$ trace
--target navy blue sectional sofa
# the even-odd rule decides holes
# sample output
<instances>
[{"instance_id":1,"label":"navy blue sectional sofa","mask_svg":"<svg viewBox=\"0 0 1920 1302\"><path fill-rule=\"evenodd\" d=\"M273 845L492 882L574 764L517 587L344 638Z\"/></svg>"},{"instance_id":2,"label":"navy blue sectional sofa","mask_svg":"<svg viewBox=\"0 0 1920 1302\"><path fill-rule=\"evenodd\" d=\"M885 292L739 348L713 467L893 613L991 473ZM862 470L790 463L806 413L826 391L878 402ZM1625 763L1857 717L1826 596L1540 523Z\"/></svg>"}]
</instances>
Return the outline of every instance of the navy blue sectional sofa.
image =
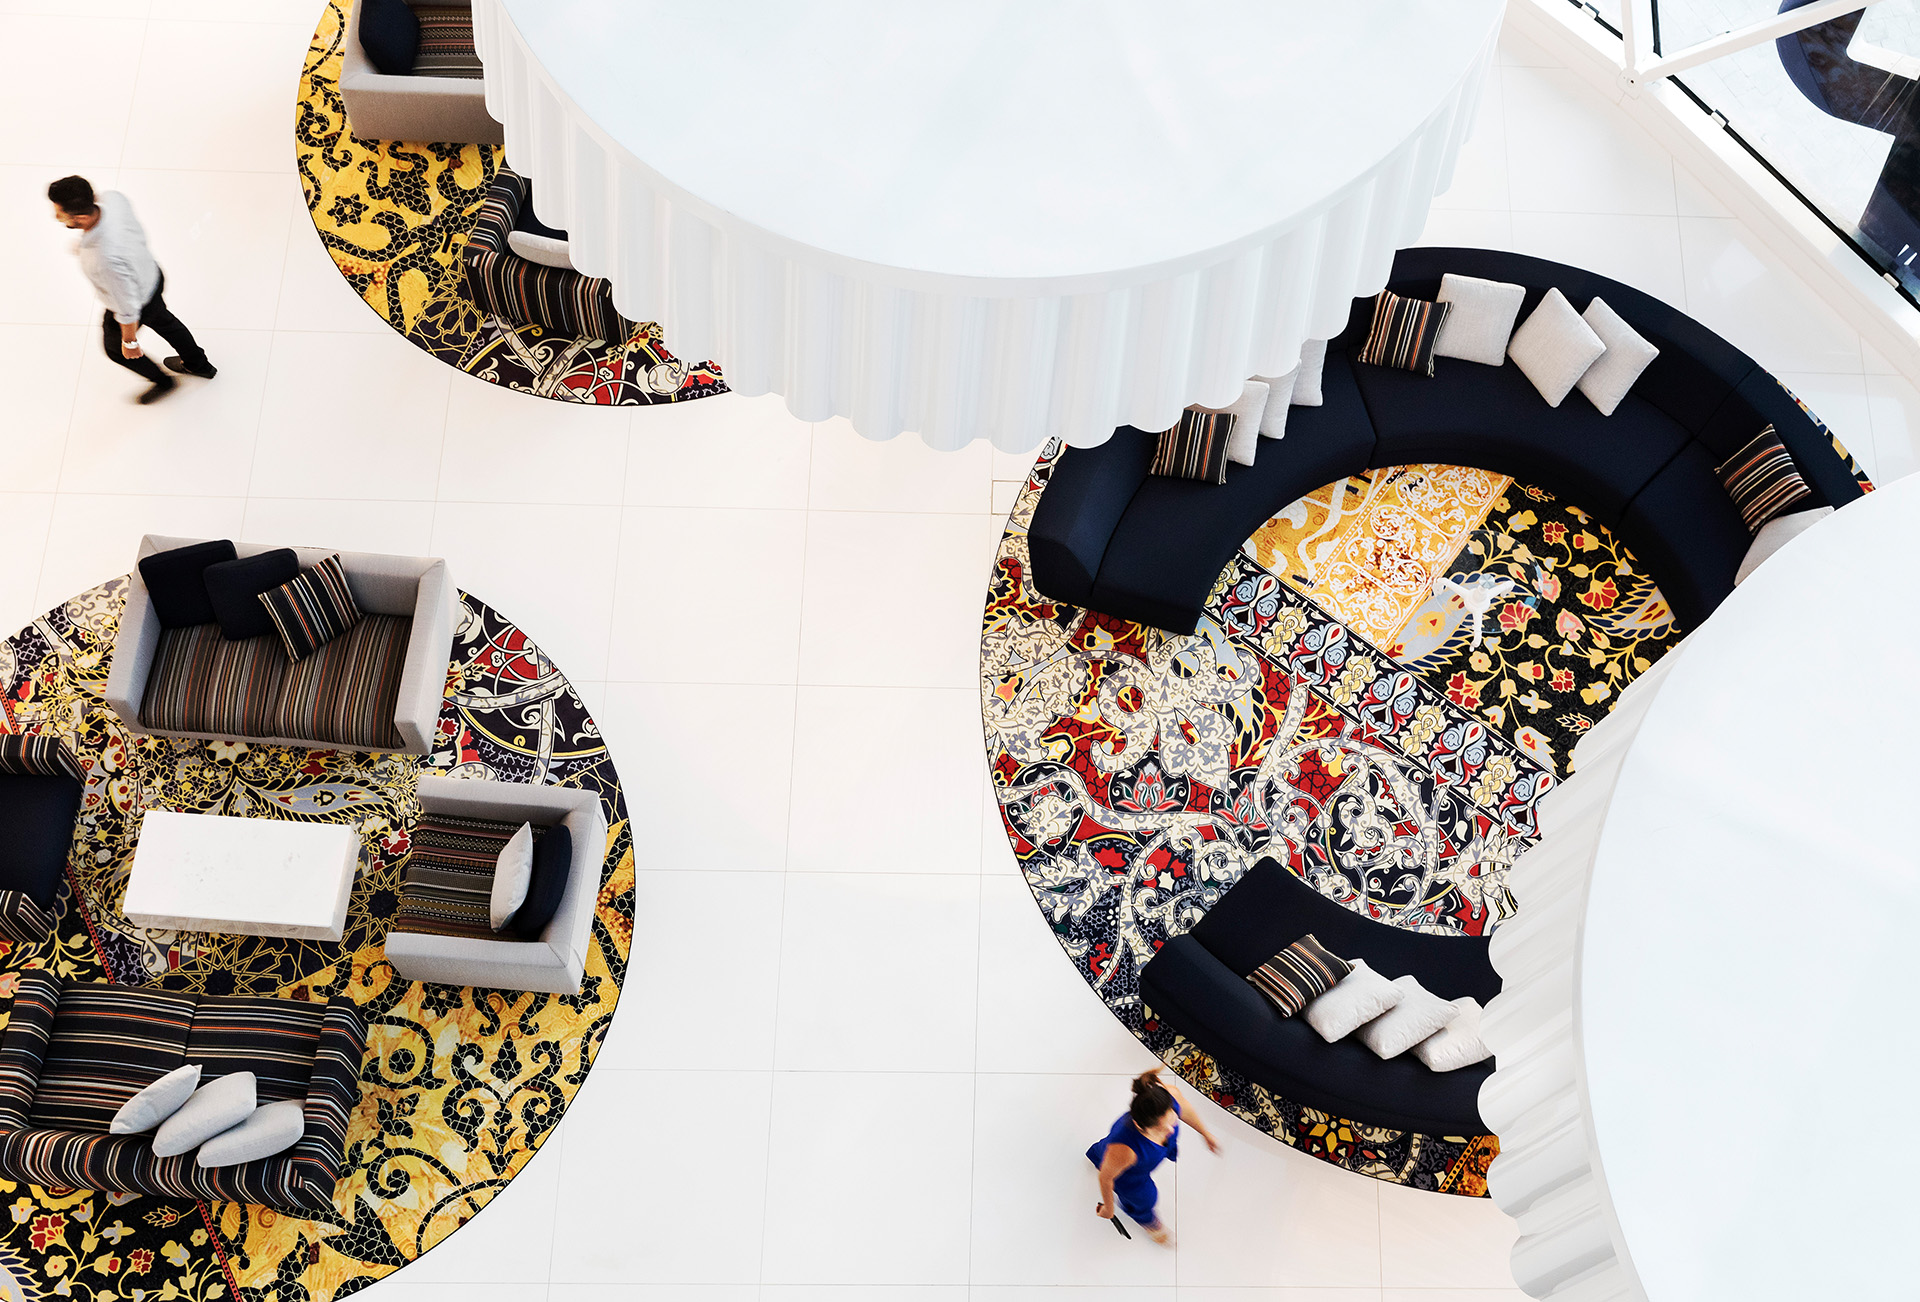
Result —
<instances>
[{"instance_id":1,"label":"navy blue sectional sofa","mask_svg":"<svg viewBox=\"0 0 1920 1302\"><path fill-rule=\"evenodd\" d=\"M1822 431L1759 364L1681 312L1628 286L1577 268L1506 252L1455 248L1418 248L1397 255L1388 288L1431 300L1446 272L1525 285L1521 322L1555 286L1581 311L1596 294L1661 351L1611 417L1604 417L1577 391L1552 409L1511 361L1498 368L1442 357L1434 378L1353 361L1370 324L1373 299L1356 299L1347 327L1329 343L1321 407L1292 407L1283 441L1263 440L1254 467L1230 465L1224 486L1148 476L1155 434L1127 426L1099 447L1068 449L1056 462L1029 532L1033 582L1044 595L1180 634L1194 631L1211 586L1236 550L1265 520L1305 493L1370 468L1427 462L1474 466L1535 484L1580 507L1621 538L1663 590L1682 629L1696 628L1728 594L1752 538L1717 477L1716 466L1770 423L1783 438L1815 496L1804 507L1846 504L1863 491Z\"/></svg>"},{"instance_id":2,"label":"navy blue sectional sofa","mask_svg":"<svg viewBox=\"0 0 1920 1302\"><path fill-rule=\"evenodd\" d=\"M1493 1072L1492 1060L1450 1072L1434 1072L1410 1054L1381 1060L1354 1037L1327 1044L1301 1017L1285 1017L1244 978L1262 963L1309 932L1335 954L1361 959L1385 977L1415 976L1432 993L1451 999L1472 996L1484 1005L1500 992L1501 980L1490 964L1486 938L1424 934L1384 925L1329 900L1271 858L1262 858L1235 884L1190 932L1167 941L1140 972L1140 996L1156 1017L1232 1069L1289 1100L1356 1122L1429 1135L1462 1137L1487 1133L1476 1104L1480 1085Z\"/></svg>"}]
</instances>

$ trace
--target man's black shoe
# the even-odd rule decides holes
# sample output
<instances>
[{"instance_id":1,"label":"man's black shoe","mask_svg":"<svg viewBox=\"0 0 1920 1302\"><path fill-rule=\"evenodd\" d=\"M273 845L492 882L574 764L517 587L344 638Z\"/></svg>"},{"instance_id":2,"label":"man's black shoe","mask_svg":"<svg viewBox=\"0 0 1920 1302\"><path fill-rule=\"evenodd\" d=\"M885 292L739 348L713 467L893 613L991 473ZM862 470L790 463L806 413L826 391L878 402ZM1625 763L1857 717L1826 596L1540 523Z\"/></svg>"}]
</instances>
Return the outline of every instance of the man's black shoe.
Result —
<instances>
[{"instance_id":1,"label":"man's black shoe","mask_svg":"<svg viewBox=\"0 0 1920 1302\"><path fill-rule=\"evenodd\" d=\"M199 378L208 379L214 378L217 374L217 368L209 364L203 369L190 368L180 356L170 356L164 360L164 366L177 374L194 376Z\"/></svg>"},{"instance_id":2,"label":"man's black shoe","mask_svg":"<svg viewBox=\"0 0 1920 1302\"><path fill-rule=\"evenodd\" d=\"M169 377L151 385L148 390L139 396L138 402L143 405L150 404L169 393L176 387L177 382Z\"/></svg>"}]
</instances>

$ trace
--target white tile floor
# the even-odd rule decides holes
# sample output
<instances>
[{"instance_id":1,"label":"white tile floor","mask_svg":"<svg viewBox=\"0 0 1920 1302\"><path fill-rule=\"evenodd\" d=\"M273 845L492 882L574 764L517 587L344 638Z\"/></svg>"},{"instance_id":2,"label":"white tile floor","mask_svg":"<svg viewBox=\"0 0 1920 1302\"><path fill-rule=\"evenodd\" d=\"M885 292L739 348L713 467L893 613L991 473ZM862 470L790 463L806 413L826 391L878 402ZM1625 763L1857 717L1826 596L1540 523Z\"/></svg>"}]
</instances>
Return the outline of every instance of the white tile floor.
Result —
<instances>
[{"instance_id":1,"label":"white tile floor","mask_svg":"<svg viewBox=\"0 0 1920 1302\"><path fill-rule=\"evenodd\" d=\"M1019 880L988 806L971 694L988 557L1023 464L980 447L942 457L910 439L875 447L834 421L809 428L767 398L608 414L509 396L435 364L392 335L343 287L300 212L285 126L313 0L0 0L0 494L0 626L15 628L58 599L126 568L141 532L167 531L446 554L458 576L531 630L578 680L612 741L645 839L629 997L562 1132L472 1225L368 1296L379 1302L839 1302L1483 1302L1518 1298L1506 1269L1510 1225L1493 1206L1382 1187L1299 1156L1215 1112L1225 1154L1191 1153L1163 1182L1180 1248L1123 1243L1090 1215L1094 1183L1080 1152L1121 1107L1125 1077L1149 1062L1062 959ZM1492 243L1592 266L1666 297L1751 351L1814 402L1878 478L1920 466L1920 397L1631 123L1536 49L1509 41L1454 189L1435 206L1427 242ZM96 311L41 198L47 180L75 169L131 195L170 274L169 299L208 344L223 373L148 410L131 404L138 384L99 357ZM70 58L83 51L87 93L74 95Z\"/></svg>"}]
</instances>

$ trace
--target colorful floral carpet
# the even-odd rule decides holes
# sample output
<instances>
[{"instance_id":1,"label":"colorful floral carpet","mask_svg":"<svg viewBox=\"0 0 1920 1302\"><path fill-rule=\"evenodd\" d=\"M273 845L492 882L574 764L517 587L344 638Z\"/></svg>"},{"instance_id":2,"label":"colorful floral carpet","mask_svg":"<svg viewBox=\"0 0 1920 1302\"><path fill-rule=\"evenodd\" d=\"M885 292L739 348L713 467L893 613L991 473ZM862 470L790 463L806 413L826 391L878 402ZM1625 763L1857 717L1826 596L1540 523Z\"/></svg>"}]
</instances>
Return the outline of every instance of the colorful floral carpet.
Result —
<instances>
[{"instance_id":1,"label":"colorful floral carpet","mask_svg":"<svg viewBox=\"0 0 1920 1302\"><path fill-rule=\"evenodd\" d=\"M0 1183L0 1300L59 1298L161 1302L239 1297L247 1302L323 1302L355 1292L420 1256L483 1208L551 1133L584 1079L612 1018L631 943L634 871L630 834L617 776L597 728L563 675L521 631L481 602L463 594L437 748L427 758L134 736L123 728L102 697L128 581L122 577L79 595L0 644L0 730L54 732L68 739L87 767L86 791L54 936L23 953L0 948L0 997L10 997L22 968L49 967L72 979L324 1001L344 991L364 1008L371 1032L334 1215L309 1221L251 1206ZM417 808L415 782L423 766L433 772L593 790L602 797L611 834L583 989L579 996L459 989L398 979L382 955L387 921L395 909ZM141 812L150 808L359 825L367 847L340 945L261 937L143 931L118 916Z\"/></svg>"},{"instance_id":2,"label":"colorful floral carpet","mask_svg":"<svg viewBox=\"0 0 1920 1302\"><path fill-rule=\"evenodd\" d=\"M990 766L1005 827L1031 889L1067 955L1116 1016L1162 1060L1243 1120L1295 1148L1373 1178L1446 1193L1484 1196L1494 1136L1427 1136L1363 1125L1284 1100L1225 1067L1153 1017L1139 997L1138 972L1166 939L1186 932L1255 861L1270 854L1332 899L1393 925L1434 933L1488 935L1515 907L1504 881L1515 858L1535 839L1535 804L1567 770L1572 749L1630 683L1681 638L1665 599L1610 532L1550 493L1483 470L1441 465L1397 466L1350 478L1295 501L1255 532L1216 583L1196 634L1179 637L1042 597L1031 585L1026 530L1059 451L1042 455L1007 522L983 619L982 704ZM1441 579L1469 588L1512 585L1477 621ZM1840 442L1821 425L1857 481L1873 486Z\"/></svg>"},{"instance_id":3,"label":"colorful floral carpet","mask_svg":"<svg viewBox=\"0 0 1920 1302\"><path fill-rule=\"evenodd\" d=\"M1301 499L1261 528L1221 576L1196 634L1178 637L1045 599L1030 584L1025 530L1052 467L1043 456L1009 520L983 622L982 692L989 756L1004 822L1027 879L1064 950L1122 1023L1183 1077L1255 1127L1315 1156L1378 1179L1457 1194L1484 1195L1492 1136L1430 1136L1366 1126L1290 1102L1239 1076L1154 1019L1138 997L1138 971L1165 939L1188 930L1259 857L1272 854L1328 896L1391 924L1432 932L1486 935L1513 911L1505 875L1535 835L1534 806L1563 770L1569 746L1680 634L1656 588L1606 530L1549 494L1482 471L1446 466L1401 467L1357 476ZM1512 594L1488 612L1476 647L1471 616L1454 597L1432 595L1438 575L1472 586L1488 575L1514 582Z\"/></svg>"},{"instance_id":4,"label":"colorful floral carpet","mask_svg":"<svg viewBox=\"0 0 1920 1302\"><path fill-rule=\"evenodd\" d=\"M485 312L469 295L460 257L504 152L493 146L364 140L349 134L338 84L350 0L330 0L303 66L295 123L296 161L310 216L330 256L357 295L404 337L441 361L489 382L551 399L605 405L635 405L690 400L727 391L714 363L691 364L668 353L656 324L640 324L629 339L609 341L563 337L533 325L514 324Z\"/></svg>"}]
</instances>

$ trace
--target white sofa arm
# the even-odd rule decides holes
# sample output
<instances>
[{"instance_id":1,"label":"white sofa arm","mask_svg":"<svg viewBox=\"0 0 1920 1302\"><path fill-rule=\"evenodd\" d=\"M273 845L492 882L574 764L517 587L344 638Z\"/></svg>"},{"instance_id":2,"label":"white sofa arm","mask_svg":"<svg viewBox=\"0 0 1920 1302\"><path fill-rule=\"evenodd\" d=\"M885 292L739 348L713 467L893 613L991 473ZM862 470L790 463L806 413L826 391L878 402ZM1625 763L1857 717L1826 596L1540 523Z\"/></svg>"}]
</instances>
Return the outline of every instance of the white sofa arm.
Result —
<instances>
[{"instance_id":1,"label":"white sofa arm","mask_svg":"<svg viewBox=\"0 0 1920 1302\"><path fill-rule=\"evenodd\" d=\"M395 726L402 739L405 753L430 754L436 738L438 720L445 700L451 648L455 627L457 595L445 560L436 560L419 576L409 644L395 705Z\"/></svg>"},{"instance_id":2,"label":"white sofa arm","mask_svg":"<svg viewBox=\"0 0 1920 1302\"><path fill-rule=\"evenodd\" d=\"M162 630L159 618L137 566L130 577L126 602L116 634L105 694L107 703L130 730L141 733L140 713L148 679L153 667Z\"/></svg>"}]
</instances>

